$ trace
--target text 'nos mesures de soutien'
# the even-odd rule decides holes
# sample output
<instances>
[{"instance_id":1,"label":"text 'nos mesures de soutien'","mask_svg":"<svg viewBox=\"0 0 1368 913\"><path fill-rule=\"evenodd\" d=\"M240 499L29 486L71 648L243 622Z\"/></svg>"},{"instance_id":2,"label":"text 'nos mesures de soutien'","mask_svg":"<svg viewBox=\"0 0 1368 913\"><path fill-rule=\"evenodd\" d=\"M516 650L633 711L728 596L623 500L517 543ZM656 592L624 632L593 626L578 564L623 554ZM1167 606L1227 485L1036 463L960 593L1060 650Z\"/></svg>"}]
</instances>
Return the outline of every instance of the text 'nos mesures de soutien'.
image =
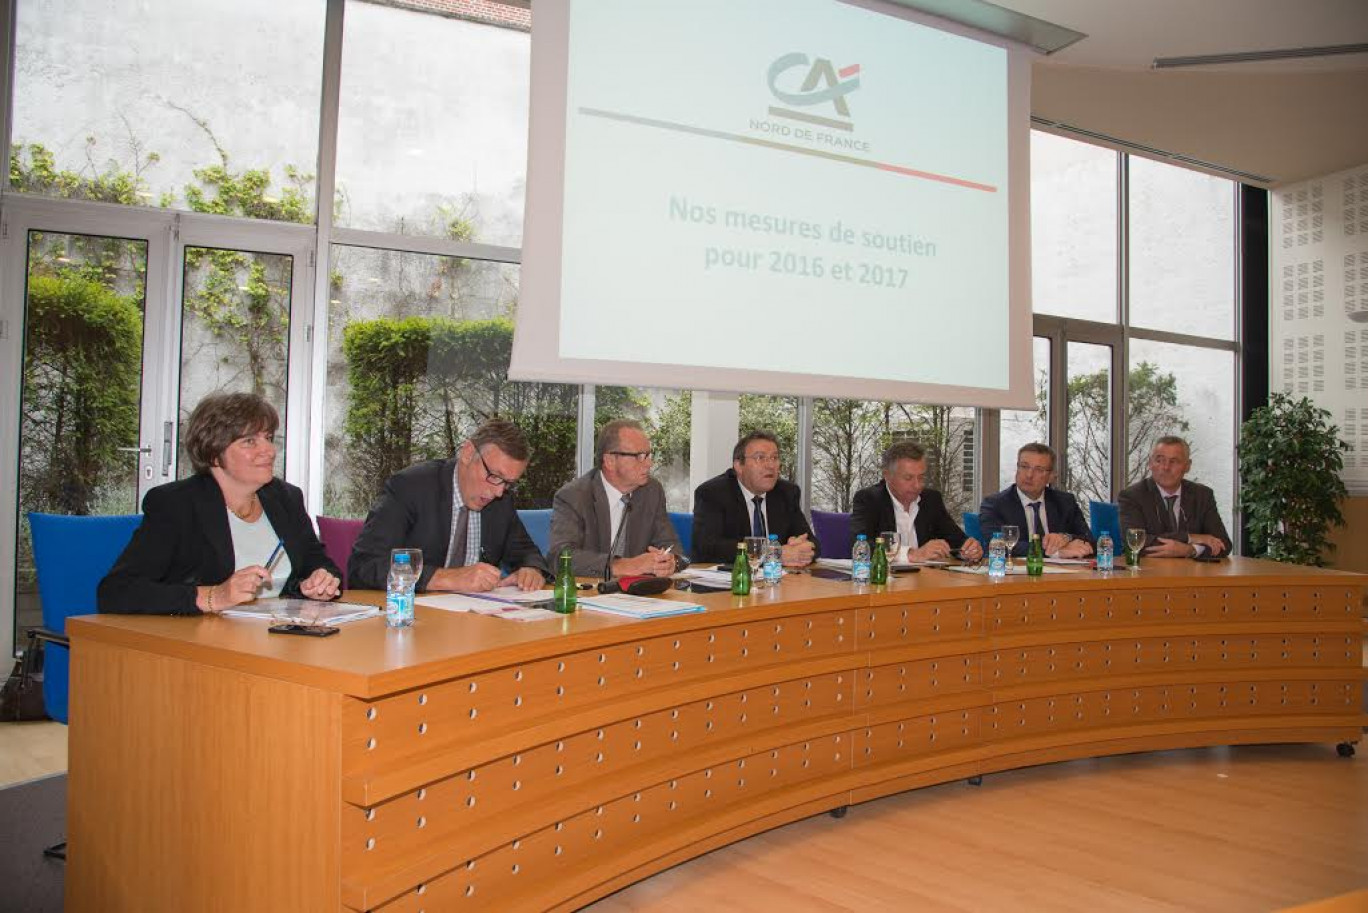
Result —
<instances>
[{"instance_id":1,"label":"text 'nos mesures de soutien'","mask_svg":"<svg viewBox=\"0 0 1368 913\"><path fill-rule=\"evenodd\" d=\"M683 197L670 196L669 217L671 221L697 225L718 226L728 230L821 243L846 245L878 254L927 258L938 256L935 242L906 233L894 234L858 228L838 220L825 227L816 222L784 215L772 215L700 204ZM747 246L710 244L702 249L704 270L763 271L815 279L827 279L888 288L904 288L908 277L908 270L894 263L843 259L802 252Z\"/></svg>"}]
</instances>

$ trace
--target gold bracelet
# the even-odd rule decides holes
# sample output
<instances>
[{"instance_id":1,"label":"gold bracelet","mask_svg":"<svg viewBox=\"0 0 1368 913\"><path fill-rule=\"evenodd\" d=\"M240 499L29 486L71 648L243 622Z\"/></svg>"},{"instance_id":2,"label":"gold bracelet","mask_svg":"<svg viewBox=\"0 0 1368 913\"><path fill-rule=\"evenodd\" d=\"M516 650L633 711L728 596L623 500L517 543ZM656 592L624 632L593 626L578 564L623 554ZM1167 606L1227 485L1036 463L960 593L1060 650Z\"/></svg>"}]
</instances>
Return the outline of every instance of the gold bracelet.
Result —
<instances>
[{"instance_id":1,"label":"gold bracelet","mask_svg":"<svg viewBox=\"0 0 1368 913\"><path fill-rule=\"evenodd\" d=\"M207 612L211 613L214 611L213 596L214 587L210 585L207 589L206 596Z\"/></svg>"}]
</instances>

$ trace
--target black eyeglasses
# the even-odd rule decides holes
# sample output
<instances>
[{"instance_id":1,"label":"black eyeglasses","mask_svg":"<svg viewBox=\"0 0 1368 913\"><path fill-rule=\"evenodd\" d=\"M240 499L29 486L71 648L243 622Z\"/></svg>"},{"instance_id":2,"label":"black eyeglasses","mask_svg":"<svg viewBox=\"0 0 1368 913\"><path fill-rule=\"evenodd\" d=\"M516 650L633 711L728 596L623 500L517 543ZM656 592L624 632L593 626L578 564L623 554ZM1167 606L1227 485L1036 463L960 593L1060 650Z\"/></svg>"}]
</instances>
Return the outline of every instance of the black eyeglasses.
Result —
<instances>
[{"instance_id":1,"label":"black eyeglasses","mask_svg":"<svg viewBox=\"0 0 1368 913\"><path fill-rule=\"evenodd\" d=\"M633 458L640 462L644 462L653 458L653 452L649 451L608 451L610 455L627 458Z\"/></svg>"},{"instance_id":2,"label":"black eyeglasses","mask_svg":"<svg viewBox=\"0 0 1368 913\"><path fill-rule=\"evenodd\" d=\"M490 484L500 486L505 493L511 493L515 491L517 487L517 481L508 479L501 475L491 470L487 462L480 451L476 448L476 452L486 472L486 481Z\"/></svg>"}]
</instances>

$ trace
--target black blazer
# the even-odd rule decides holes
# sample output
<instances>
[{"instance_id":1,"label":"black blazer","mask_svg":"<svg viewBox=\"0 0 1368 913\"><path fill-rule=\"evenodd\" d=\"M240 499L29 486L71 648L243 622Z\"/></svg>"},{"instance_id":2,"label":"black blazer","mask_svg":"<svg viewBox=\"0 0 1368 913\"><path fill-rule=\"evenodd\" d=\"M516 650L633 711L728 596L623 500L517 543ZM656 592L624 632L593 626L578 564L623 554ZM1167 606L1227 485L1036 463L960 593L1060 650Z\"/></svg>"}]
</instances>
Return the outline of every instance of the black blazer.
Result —
<instances>
[{"instance_id":1,"label":"black blazer","mask_svg":"<svg viewBox=\"0 0 1368 913\"><path fill-rule=\"evenodd\" d=\"M1019 496L1017 486L1013 484L1003 491L984 497L979 509L981 532L986 539L991 539L993 533L1001 530L1004 525L1017 525L1022 536L1013 548L1013 555L1025 555L1029 548L1030 523ZM1046 524L1051 532L1068 534L1092 543L1090 528L1076 499L1072 494L1047 487L1042 494Z\"/></svg>"},{"instance_id":2,"label":"black blazer","mask_svg":"<svg viewBox=\"0 0 1368 913\"><path fill-rule=\"evenodd\" d=\"M1147 529L1147 546L1156 544L1156 539L1160 537L1187 542L1191 533L1212 535L1222 541L1228 554L1232 547L1232 542L1220 516L1212 489L1203 485L1185 480L1181 484L1179 507L1180 521L1178 531L1165 531L1167 524L1167 512L1163 505L1163 496L1151 476L1120 491L1118 498L1120 521L1123 536L1126 529L1140 527Z\"/></svg>"},{"instance_id":3,"label":"black blazer","mask_svg":"<svg viewBox=\"0 0 1368 913\"><path fill-rule=\"evenodd\" d=\"M692 556L694 561L730 563L734 559L738 543L752 533L751 506L745 501L734 468L728 470L695 488L692 533ZM820 554L820 546L801 507L801 488L781 478L773 490L766 495L765 504L768 532L777 535L782 544L790 538L805 534L817 547L815 554Z\"/></svg>"},{"instance_id":4,"label":"black blazer","mask_svg":"<svg viewBox=\"0 0 1368 913\"><path fill-rule=\"evenodd\" d=\"M417 590L424 591L434 573L443 566L451 537L453 486L452 476L457 459L431 460L408 467L387 480L384 491L368 515L351 552L348 564L348 587L360 589L385 589L390 566L390 550L399 547L418 548L423 551L423 567ZM481 561L499 567L532 567L550 579L545 561L517 514L512 497L504 496L493 501L481 511Z\"/></svg>"},{"instance_id":5,"label":"black blazer","mask_svg":"<svg viewBox=\"0 0 1368 913\"><path fill-rule=\"evenodd\" d=\"M97 607L101 613L198 614L196 586L220 584L234 573L236 565L225 501L218 483L207 472L159 486L147 492L143 502L143 519L122 554L97 588ZM341 578L341 572L327 556L311 525L300 489L275 478L256 492L266 516L283 543L293 571L282 589L281 596L300 597L299 584L320 567ZM260 555L254 563L265 562L267 555Z\"/></svg>"},{"instance_id":6,"label":"black blazer","mask_svg":"<svg viewBox=\"0 0 1368 913\"><path fill-rule=\"evenodd\" d=\"M856 492L850 522L851 544L862 533L872 540L882 532L897 529L893 501L884 481L880 481ZM962 546L967 536L950 515L939 492L932 489L924 489L920 496L918 512L913 524L919 545L935 539L945 539L953 549Z\"/></svg>"}]
</instances>

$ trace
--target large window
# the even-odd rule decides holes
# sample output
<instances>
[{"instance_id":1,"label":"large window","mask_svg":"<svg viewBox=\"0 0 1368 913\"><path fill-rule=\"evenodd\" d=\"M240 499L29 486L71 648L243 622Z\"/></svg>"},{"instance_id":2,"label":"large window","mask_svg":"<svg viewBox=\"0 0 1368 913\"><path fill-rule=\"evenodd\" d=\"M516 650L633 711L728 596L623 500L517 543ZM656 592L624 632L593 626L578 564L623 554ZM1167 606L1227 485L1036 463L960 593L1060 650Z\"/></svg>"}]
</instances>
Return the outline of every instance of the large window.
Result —
<instances>
[{"instance_id":1,"label":"large window","mask_svg":"<svg viewBox=\"0 0 1368 913\"><path fill-rule=\"evenodd\" d=\"M1032 299L1035 313L1113 323L1117 318L1117 190L1118 156L1115 152L1034 130L1031 145Z\"/></svg>"},{"instance_id":2,"label":"large window","mask_svg":"<svg viewBox=\"0 0 1368 913\"><path fill-rule=\"evenodd\" d=\"M1234 338L1235 288L1235 183L1144 159L1131 158L1129 167L1130 235L1130 312L1131 326L1229 340Z\"/></svg>"},{"instance_id":3,"label":"large window","mask_svg":"<svg viewBox=\"0 0 1368 913\"><path fill-rule=\"evenodd\" d=\"M323 52L324 3L253 0L147 3L130 0L67 0L57 3L18 0L11 176L16 189L51 196L304 222L313 221Z\"/></svg>"},{"instance_id":4,"label":"large window","mask_svg":"<svg viewBox=\"0 0 1368 913\"><path fill-rule=\"evenodd\" d=\"M1232 183L1039 131L1031 136L1035 408L998 413L938 405L743 394L710 398L705 421L700 396L681 390L513 382L507 376L523 239L531 13L516 6L473 0L380 0L151 4L123 0L17 1L8 239L0 239L11 276L29 280L0 303L0 318L23 330L22 364L3 375L5 401L17 402L0 470L0 645L37 611L23 510L104 513L131 511L148 488L189 472L177 438L188 412L211 390L254 390L274 402L283 419L278 472L304 488L311 513L363 517L391 473L422 459L447 458L476 425L495 414L517 420L534 447L518 506L549 507L555 491L592 460L582 445L609 418L638 417L650 431L670 509L689 511L695 482L729 467L730 435L763 429L779 438L783 475L802 485L812 508L845 511L859 488L878 480L880 454L892 441L914 439L928 449L930 480L956 515L1011 480L1018 446L1043 439L1062 453L1059 483L1086 499L1106 499L1144 472L1144 456L1157 435L1178 432L1193 440L1194 477L1215 487L1222 511L1233 524L1235 373L1240 365L1234 288L1236 197ZM323 53L328 12L343 15L339 45ZM104 381L91 386L89 358L99 358Z\"/></svg>"},{"instance_id":5,"label":"large window","mask_svg":"<svg viewBox=\"0 0 1368 913\"><path fill-rule=\"evenodd\" d=\"M975 410L966 408L820 398L814 402L812 413L812 506L822 510L849 511L856 491L880 479L880 462L884 449L893 442L912 439L927 449L927 487L941 491L953 516L977 508Z\"/></svg>"},{"instance_id":6,"label":"large window","mask_svg":"<svg viewBox=\"0 0 1368 913\"><path fill-rule=\"evenodd\" d=\"M521 245L526 159L530 45L526 11L484 3L381 3L352 0L347 3L339 123L335 216L337 226L512 246ZM476 10L503 19L498 25L457 17Z\"/></svg>"}]
</instances>

